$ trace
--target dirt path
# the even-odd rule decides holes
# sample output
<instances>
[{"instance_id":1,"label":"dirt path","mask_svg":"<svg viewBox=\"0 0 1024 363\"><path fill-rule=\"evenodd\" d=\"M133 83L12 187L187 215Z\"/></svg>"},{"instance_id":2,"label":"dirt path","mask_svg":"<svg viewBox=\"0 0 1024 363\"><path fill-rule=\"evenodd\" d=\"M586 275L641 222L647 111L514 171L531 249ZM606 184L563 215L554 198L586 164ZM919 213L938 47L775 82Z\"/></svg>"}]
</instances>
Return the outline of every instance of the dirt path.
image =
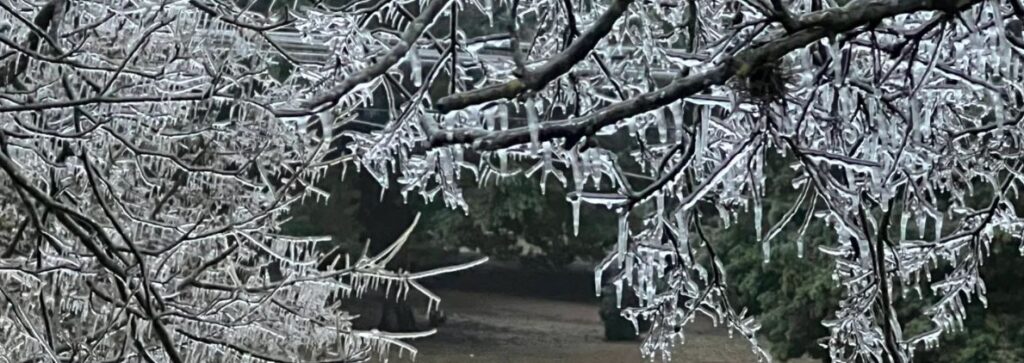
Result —
<instances>
[{"instance_id":1,"label":"dirt path","mask_svg":"<svg viewBox=\"0 0 1024 363\"><path fill-rule=\"evenodd\" d=\"M508 363L616 363L645 362L639 354L639 342L610 343L603 340L603 332L597 305L458 291L440 291L443 301L442 306L447 313L447 321L435 336L412 342L419 350L416 363L455 362ZM673 362L713 363L755 362L746 342L739 338L729 338L724 329L714 328L706 321L697 321L688 328L688 340L675 354ZM411 362L408 358L391 357L392 362Z\"/></svg>"}]
</instances>

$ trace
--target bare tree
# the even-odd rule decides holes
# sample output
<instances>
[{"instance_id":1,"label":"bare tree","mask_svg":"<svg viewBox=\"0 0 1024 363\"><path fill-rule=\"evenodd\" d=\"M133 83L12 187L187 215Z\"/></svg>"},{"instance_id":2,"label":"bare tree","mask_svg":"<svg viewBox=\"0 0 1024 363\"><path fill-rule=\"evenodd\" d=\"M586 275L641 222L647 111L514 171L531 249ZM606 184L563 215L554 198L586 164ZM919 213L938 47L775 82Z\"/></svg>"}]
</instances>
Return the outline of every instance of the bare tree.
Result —
<instances>
[{"instance_id":1,"label":"bare tree","mask_svg":"<svg viewBox=\"0 0 1024 363\"><path fill-rule=\"evenodd\" d=\"M315 185L328 167L343 160L328 160L330 134L306 128L306 119L277 110L300 104L315 82L302 73L280 82L271 76L278 54L266 32L288 26L318 35L342 38L352 29L328 27L330 15L313 13L271 21L226 3L53 0L45 3L3 1L0 37L3 76L0 80L0 221L0 356L4 361L77 362L132 361L144 362L315 361L352 362L396 350L416 353L404 340L429 335L433 330L407 333L356 330L339 297L358 296L368 289L387 289L389 298L404 298L409 292L426 294L433 309L440 300L417 281L427 277L466 268L483 261L419 272L392 271L386 267L410 233L377 255L346 256L323 251L324 238L292 237L280 234L290 205L303 198L327 198Z\"/></svg>"},{"instance_id":2,"label":"bare tree","mask_svg":"<svg viewBox=\"0 0 1024 363\"><path fill-rule=\"evenodd\" d=\"M290 202L311 194L323 196L312 184L330 164L353 163L386 184L464 209L460 180L467 176L482 184L519 175L553 178L572 189L567 202L605 205L620 216L619 243L595 272L599 286L606 267L620 271L609 282L636 290L640 303L624 315L654 320L641 352L668 358L696 313L706 314L747 338L758 359L771 359L758 345L756 320L728 302L725 272L701 226L727 222L740 210L752 210L767 259L780 232L789 227L801 233L813 217L830 222L839 238L823 251L835 258L834 278L846 291L831 321L828 344L833 361L906 361L962 322L965 302L985 295L978 269L997 232L1020 236L1024 223L1012 205L1022 181L1022 5L1020 0L687 1L449 0L291 4L212 1L111 1L53 0L43 5L0 0L3 10L0 164L18 207L4 206L5 218L16 221L4 269L6 345L18 356L87 362L131 355L147 360L242 359L289 361L334 348L339 360L357 360L363 347L397 342L393 336L350 331L339 313L318 304L335 288L360 290L370 279L356 263L326 275L314 270L316 242L275 235ZM784 157L800 175L792 185L802 191L792 210L769 222L763 214L765 159ZM909 291L929 302L933 331L907 335L893 308ZM357 110L367 105L388 110L391 116L375 130L358 129ZM369 275L419 288L412 276L383 273L386 257L368 258ZM263 275L270 261L286 276L276 281ZM356 281L349 287L329 278L340 274Z\"/></svg>"}]
</instances>

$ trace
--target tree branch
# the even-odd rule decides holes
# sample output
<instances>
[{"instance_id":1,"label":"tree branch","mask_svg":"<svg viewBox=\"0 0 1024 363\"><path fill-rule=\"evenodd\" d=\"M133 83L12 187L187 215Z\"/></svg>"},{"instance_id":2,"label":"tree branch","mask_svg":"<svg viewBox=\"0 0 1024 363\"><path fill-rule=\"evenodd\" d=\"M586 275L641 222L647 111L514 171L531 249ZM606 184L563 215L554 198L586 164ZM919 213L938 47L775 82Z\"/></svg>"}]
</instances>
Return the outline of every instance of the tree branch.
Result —
<instances>
[{"instance_id":1,"label":"tree branch","mask_svg":"<svg viewBox=\"0 0 1024 363\"><path fill-rule=\"evenodd\" d=\"M939 11L958 9L982 2L977 0L863 0L851 2L844 7L824 10L797 17L796 21L802 29L756 47L745 49L733 57L704 72L675 79L667 86L606 107L591 115L559 121L541 123L538 133L541 141L564 137L579 137L591 134L622 119L638 115L667 105L672 102L691 96L713 85L721 85L733 77L746 77L759 65L777 60L788 53L829 35L846 32L860 26L871 24L895 15L927 10ZM526 126L502 131L488 131L477 129L440 130L430 135L429 144L433 146L470 143L478 150L494 150L530 142L530 131ZM483 96L475 96L481 103L491 99ZM508 91L492 91L492 94L503 95ZM514 88L523 86L508 86Z\"/></svg>"},{"instance_id":2,"label":"tree branch","mask_svg":"<svg viewBox=\"0 0 1024 363\"><path fill-rule=\"evenodd\" d=\"M588 30L580 36L567 48L534 71L527 71L517 79L501 84L451 95L440 99L435 106L439 112L447 112L464 108L470 106L500 99L513 98L529 90L540 90L553 80L569 71L576 64L583 60L594 48L612 29L617 20L624 14L632 0L614 0L609 7Z\"/></svg>"},{"instance_id":3,"label":"tree branch","mask_svg":"<svg viewBox=\"0 0 1024 363\"><path fill-rule=\"evenodd\" d=\"M339 100L359 85L370 81L382 75L401 60L427 28L431 25L440 13L448 4L450 0L432 0L422 11L422 12L403 32L398 43L392 47L385 56L372 65L345 79L341 83L325 94L314 98L306 103L306 108L317 110L335 105Z\"/></svg>"}]
</instances>

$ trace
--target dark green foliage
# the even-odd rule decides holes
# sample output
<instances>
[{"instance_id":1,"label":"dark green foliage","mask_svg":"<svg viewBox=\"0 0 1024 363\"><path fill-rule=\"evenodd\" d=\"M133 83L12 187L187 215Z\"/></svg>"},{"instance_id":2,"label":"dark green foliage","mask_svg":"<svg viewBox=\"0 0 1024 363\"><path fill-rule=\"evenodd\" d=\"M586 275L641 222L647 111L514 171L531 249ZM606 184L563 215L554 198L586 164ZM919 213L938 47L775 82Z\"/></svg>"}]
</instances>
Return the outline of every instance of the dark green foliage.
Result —
<instances>
[{"instance_id":1,"label":"dark green foliage","mask_svg":"<svg viewBox=\"0 0 1024 363\"><path fill-rule=\"evenodd\" d=\"M803 239L804 258L798 257L796 240L799 226L805 220L810 199L809 195L786 229L772 241L770 260L766 264L761 246L756 236L752 213L741 213L728 229L718 229L711 240L720 252L720 257L726 265L727 279L737 305L746 307L759 318L763 326L761 333L767 340L774 355L782 359L804 356L823 357L828 353L816 343L819 338L828 338L828 330L820 323L837 305L840 290L831 278L832 261L817 250L818 245L834 243L834 236L829 228L822 223L810 223ZM795 175L782 159L770 158L766 170L775 170L766 181L763 233L767 233L774 223L780 220L798 198L800 190L793 188L791 180Z\"/></svg>"},{"instance_id":2,"label":"dark green foliage","mask_svg":"<svg viewBox=\"0 0 1024 363\"><path fill-rule=\"evenodd\" d=\"M349 253L359 253L367 239L372 239L371 252L393 240L408 226L417 210L424 214L400 264L435 265L455 255L458 248L463 247L506 260L515 259L536 267L559 267L576 259L593 260L603 255L614 240L616 228L614 213L592 207L583 206L579 237L572 236L571 205L564 200L564 191L552 177L542 195L536 179L511 178L498 185L464 185L470 214L445 208L441 202L425 203L417 196L411 194L407 205L394 187L383 194L374 180L351 169L343 182L338 169L326 178L322 187L333 194L328 204L307 203L296 210L295 218L288 226L290 232L300 234L328 234ZM773 241L771 260L765 264L761 246L757 241L751 213L741 213L730 228L709 228L711 240L726 265L727 277L735 303L750 309L763 323L761 334L775 356L783 360L805 356L828 359L818 342L830 334L820 323L836 308L841 291L831 278L832 260L821 254L816 247L834 243L833 231L815 218L804 235L804 258L797 257L797 230L808 212L800 209L784 232ZM1024 303L1024 295L1017 292L1024 280L1017 243L1006 237L993 243L992 255L981 271L988 284L989 309L976 302L970 304L964 332L946 336L938 350L917 353L914 361L948 363L991 362L1024 362L1024 316L1017 307ZM800 192L791 186L792 173L782 160L772 159L767 167L774 172L766 183L764 233L790 209ZM609 340L637 338L632 324L616 315L613 289L605 292L601 311ZM913 296L896 300L901 317L919 316L924 303ZM925 318L910 321L901 318L908 333L929 329L931 323ZM539 253L523 255L525 245L534 246Z\"/></svg>"},{"instance_id":3,"label":"dark green foliage","mask_svg":"<svg viewBox=\"0 0 1024 363\"><path fill-rule=\"evenodd\" d=\"M982 268L982 275L986 280L988 291L988 309L976 301L968 306L964 332L943 338L939 350L919 353L915 360L923 362L950 363L989 362L995 363L1024 362L1024 314L1020 308L1024 303L1024 295L1019 292L1024 283L1024 270L1020 269L1021 257L1017 245L1008 239L993 242L993 253Z\"/></svg>"},{"instance_id":4,"label":"dark green foliage","mask_svg":"<svg viewBox=\"0 0 1024 363\"><path fill-rule=\"evenodd\" d=\"M570 263L577 258L589 260L603 256L606 247L612 243L615 235L615 222L612 213L590 206L583 206L581 212L581 223L579 236L573 236L572 213L570 205L565 201L564 190L552 179L547 183L546 193L542 195L536 180L520 178L504 180L499 186L466 189L466 198L470 211L469 216L451 211L436 211L428 216L429 232L432 239L455 245L472 248L499 258L520 258L524 263L546 267L558 267Z\"/></svg>"},{"instance_id":5,"label":"dark green foliage","mask_svg":"<svg viewBox=\"0 0 1024 363\"><path fill-rule=\"evenodd\" d=\"M730 275L729 281L738 304L748 308L759 317L763 325L762 333L770 343L771 352L782 359L802 356L823 357L828 353L817 344L818 338L827 338L828 330L821 325L821 320L837 307L839 290L831 278L831 261L816 250L815 246L829 242L829 233L820 225L809 228L805 243L805 258L797 258L795 242L792 238L780 238L774 241L771 259L766 265L760 246L756 241L752 224L752 218L745 216L734 229L723 235L728 237L715 241L726 246L722 258Z\"/></svg>"},{"instance_id":6,"label":"dark green foliage","mask_svg":"<svg viewBox=\"0 0 1024 363\"><path fill-rule=\"evenodd\" d=\"M564 191L552 177L543 195L536 180L512 178L497 186L478 187L466 185L465 196L471 213L445 208L441 202L424 203L418 195L409 195L407 204L395 187L382 193L378 184L366 175L349 170L345 179L341 180L340 170L334 170L320 186L332 194L326 205L309 201L297 209L288 227L291 233L310 235L329 235L349 253L358 253L367 239L373 241L371 252L394 240L411 222L417 210L424 214L405 251L416 255L415 262L421 266L434 264L454 254L457 248L464 247L494 257L510 260L518 259L524 263L539 267L561 267L579 258L586 260L600 257L613 241L616 226L613 214L591 206L582 206L580 236L573 236L571 207L565 200Z\"/></svg>"},{"instance_id":7,"label":"dark green foliage","mask_svg":"<svg viewBox=\"0 0 1024 363\"><path fill-rule=\"evenodd\" d=\"M799 211L784 233L772 241L771 260L765 264L761 247L756 238L752 213L742 213L729 229L719 229L712 241L721 252L728 274L728 281L738 305L745 306L758 316L763 326L761 334L767 341L773 354L781 360L807 356L827 360L827 352L818 344L830 334L820 321L833 317L841 292L832 279L832 260L818 251L817 246L835 243L833 231L818 219L813 219L804 237L804 258L797 258L796 246L797 230L807 211ZM989 305L986 310L978 300L971 303L968 308L964 332L945 335L939 348L931 351L918 351L914 361L948 363L998 362L1024 362L1024 315L1018 307L1024 303L1024 295L1018 292L1024 282L1024 270L1020 269L1019 241L1013 242L1008 236L994 241L991 255L981 270L987 284ZM801 192L790 187L791 170L778 160L772 160L770 170L775 171L767 182L765 206L765 233L790 208ZM920 314L926 304L911 290L906 298L896 297L897 309L908 335L930 329L933 324ZM975 199L986 201L992 196L980 191ZM928 300L928 287L922 286ZM918 233L912 229L908 234Z\"/></svg>"}]
</instances>

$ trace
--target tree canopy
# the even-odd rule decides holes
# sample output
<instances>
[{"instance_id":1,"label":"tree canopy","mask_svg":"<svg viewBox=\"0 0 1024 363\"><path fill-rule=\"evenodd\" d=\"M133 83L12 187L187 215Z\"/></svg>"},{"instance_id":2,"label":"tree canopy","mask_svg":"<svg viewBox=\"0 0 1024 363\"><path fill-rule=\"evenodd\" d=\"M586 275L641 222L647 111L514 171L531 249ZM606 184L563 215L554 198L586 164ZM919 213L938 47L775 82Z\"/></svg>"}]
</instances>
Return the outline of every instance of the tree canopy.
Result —
<instances>
[{"instance_id":1,"label":"tree canopy","mask_svg":"<svg viewBox=\"0 0 1024 363\"><path fill-rule=\"evenodd\" d=\"M475 263L413 273L394 273L387 268L408 234L380 252L346 259L317 248L324 239L288 237L279 232L290 207L304 198L327 198L316 183L332 165L358 168L400 194L475 214L466 185L507 184L512 177L563 186L573 232L591 227L580 219L582 204L605 207L616 228L614 245L595 272L595 279L635 291L639 302L622 314L653 323L640 352L668 359L696 314L707 315L744 337L759 360L771 359L757 338L762 325L730 292L719 228L732 228L743 210L764 259L779 258L789 241L816 266L824 265L840 294L823 322L827 353L832 361L907 362L964 323L968 300L988 301L982 266L993 250L1022 249L1019 189L1022 183L1024 7L1020 0L678 0L367 0L323 2L0 0L0 208L5 256L0 273L2 347L17 359L90 361L289 360L357 361L395 346L414 352L402 339L426 335L352 330L342 308L327 303L335 293L358 293L381 284L389 291L418 291L437 301L417 280ZM790 203L766 202L767 190L785 187L798 191ZM830 240L807 244L811 219L822 221ZM792 169L789 179L768 178L775 167ZM366 119L367 108L387 114L382 123ZM911 317L900 312L912 304L922 304Z\"/></svg>"}]
</instances>

